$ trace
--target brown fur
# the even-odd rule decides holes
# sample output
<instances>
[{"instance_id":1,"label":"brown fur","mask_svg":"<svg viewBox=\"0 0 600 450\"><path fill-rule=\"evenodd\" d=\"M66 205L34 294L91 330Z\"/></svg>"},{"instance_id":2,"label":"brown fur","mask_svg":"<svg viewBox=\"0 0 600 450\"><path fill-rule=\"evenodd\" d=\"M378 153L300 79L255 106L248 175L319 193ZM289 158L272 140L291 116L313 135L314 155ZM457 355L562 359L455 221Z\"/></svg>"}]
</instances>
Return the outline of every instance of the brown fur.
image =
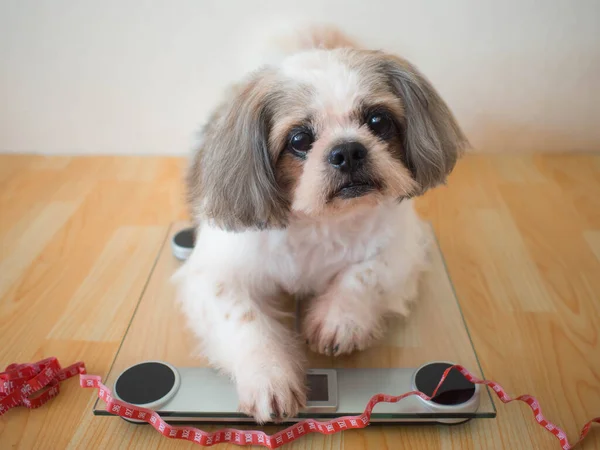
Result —
<instances>
[{"instance_id":1,"label":"brown fur","mask_svg":"<svg viewBox=\"0 0 600 450\"><path fill-rule=\"evenodd\" d=\"M381 180L382 184L379 191L367 196L350 200L335 199L330 202L329 197L332 191L336 190L341 182L336 177L336 169L332 168L326 161L326 157L336 141L326 135L321 136L309 153L307 159L304 163L302 175L298 181L291 207L294 212L312 216L319 215L325 212L334 213L351 205L356 206L360 204L373 204L386 195L398 198L410 196L415 192L417 186L410 173L399 158L394 157L394 153L399 153L402 149L389 149L394 145L401 146L400 142L382 143L369 132L365 126L357 132L356 139L368 148L372 175ZM352 111L345 119L348 123L357 122L363 116L356 111ZM396 105L390 105L390 109L401 111L402 109ZM379 102L372 104L383 104Z\"/></svg>"},{"instance_id":2,"label":"brown fur","mask_svg":"<svg viewBox=\"0 0 600 450\"><path fill-rule=\"evenodd\" d=\"M297 188L297 185L303 171L303 163L288 152L283 154L282 154L277 163L276 170L278 183L285 194L287 198L292 198L294 193Z\"/></svg>"},{"instance_id":3,"label":"brown fur","mask_svg":"<svg viewBox=\"0 0 600 450\"><path fill-rule=\"evenodd\" d=\"M256 318L256 314L254 311L250 310L251 311L246 311L241 317L239 321L241 322L239 323L248 323L253 322Z\"/></svg>"}]
</instances>

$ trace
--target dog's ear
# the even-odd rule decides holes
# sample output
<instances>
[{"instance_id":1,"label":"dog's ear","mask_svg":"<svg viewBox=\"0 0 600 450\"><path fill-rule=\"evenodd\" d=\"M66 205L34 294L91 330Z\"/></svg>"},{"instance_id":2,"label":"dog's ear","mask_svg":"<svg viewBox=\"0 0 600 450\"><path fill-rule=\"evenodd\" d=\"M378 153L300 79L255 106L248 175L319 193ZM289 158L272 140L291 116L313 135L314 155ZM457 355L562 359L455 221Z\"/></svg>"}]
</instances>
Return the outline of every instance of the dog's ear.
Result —
<instances>
[{"instance_id":1,"label":"dog's ear","mask_svg":"<svg viewBox=\"0 0 600 450\"><path fill-rule=\"evenodd\" d=\"M218 226L231 231L240 231L251 228L284 227L289 209L288 202L277 184L274 163L275 152L270 152L268 143L273 111L276 106L278 93L267 73L257 72L246 82L234 88L229 99L212 115L204 129L200 148L195 156L187 175L188 199L192 204L195 214L200 220L207 219Z\"/></svg>"},{"instance_id":2,"label":"dog's ear","mask_svg":"<svg viewBox=\"0 0 600 450\"><path fill-rule=\"evenodd\" d=\"M459 126L452 112L429 81L412 65L399 57L381 54L380 66L393 90L401 99L404 109L404 120L403 141L406 163L413 176L420 186L421 193L446 181L446 177L453 169L459 156L468 145L467 140Z\"/></svg>"}]
</instances>

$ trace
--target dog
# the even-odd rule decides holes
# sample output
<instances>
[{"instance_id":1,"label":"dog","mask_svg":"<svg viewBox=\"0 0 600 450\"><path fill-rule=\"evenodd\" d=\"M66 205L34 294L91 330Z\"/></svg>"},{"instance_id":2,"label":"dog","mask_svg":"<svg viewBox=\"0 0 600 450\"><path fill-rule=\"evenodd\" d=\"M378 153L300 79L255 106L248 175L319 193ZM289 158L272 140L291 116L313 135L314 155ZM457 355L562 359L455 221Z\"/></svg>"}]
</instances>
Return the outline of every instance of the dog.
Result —
<instances>
[{"instance_id":1,"label":"dog","mask_svg":"<svg viewBox=\"0 0 600 450\"><path fill-rule=\"evenodd\" d=\"M365 349L383 336L385 319L391 315L409 315L409 304L417 298L419 277L427 268L428 235L413 206L413 198L445 182L468 142L450 109L424 75L404 58L382 51L363 49L339 30L329 27L313 27L282 43L290 50L279 62L260 66L232 85L202 128L201 141L191 158L186 177L188 201L197 226L195 249L174 276L179 302L206 359L236 383L240 411L259 423L278 422L295 415L306 405L305 341L312 351L335 356ZM304 298L307 307L298 333L282 325L281 292Z\"/></svg>"}]
</instances>

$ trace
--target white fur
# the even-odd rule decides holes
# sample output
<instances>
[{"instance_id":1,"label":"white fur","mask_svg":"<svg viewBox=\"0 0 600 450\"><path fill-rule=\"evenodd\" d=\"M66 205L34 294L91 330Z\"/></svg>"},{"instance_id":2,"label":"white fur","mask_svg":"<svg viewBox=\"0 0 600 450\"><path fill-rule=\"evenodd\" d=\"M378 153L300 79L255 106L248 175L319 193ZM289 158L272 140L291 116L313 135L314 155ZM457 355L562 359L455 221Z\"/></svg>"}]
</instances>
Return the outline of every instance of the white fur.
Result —
<instances>
[{"instance_id":1,"label":"white fur","mask_svg":"<svg viewBox=\"0 0 600 450\"><path fill-rule=\"evenodd\" d=\"M291 79L309 85L314 89L313 108L319 111L326 111L332 115L343 115L354 108L358 99L363 97L367 93L362 92L357 73L342 63L327 50L310 50L292 56L284 61L281 65L282 73Z\"/></svg>"},{"instance_id":2,"label":"white fur","mask_svg":"<svg viewBox=\"0 0 600 450\"><path fill-rule=\"evenodd\" d=\"M299 406L292 392L304 395L304 356L297 336L277 321L277 295L281 289L300 295L312 294L307 314L302 324L303 339L310 337L318 327L322 330L318 340L311 343L311 348L318 351L339 354L365 348L373 339L381 336L383 318L391 313L408 315L408 304L416 295L419 272L425 268L428 244L422 223L416 214L411 199L400 203L390 202L356 211L342 218L314 221L293 221L286 230L250 231L234 234L204 224L200 226L195 248L189 259L176 275L180 290L180 301L193 331L203 344L202 351L212 364L230 374L237 383L242 410L252 413L261 422L270 420L275 400L280 413L295 414ZM245 322L239 319L251 311L255 320Z\"/></svg>"}]
</instances>

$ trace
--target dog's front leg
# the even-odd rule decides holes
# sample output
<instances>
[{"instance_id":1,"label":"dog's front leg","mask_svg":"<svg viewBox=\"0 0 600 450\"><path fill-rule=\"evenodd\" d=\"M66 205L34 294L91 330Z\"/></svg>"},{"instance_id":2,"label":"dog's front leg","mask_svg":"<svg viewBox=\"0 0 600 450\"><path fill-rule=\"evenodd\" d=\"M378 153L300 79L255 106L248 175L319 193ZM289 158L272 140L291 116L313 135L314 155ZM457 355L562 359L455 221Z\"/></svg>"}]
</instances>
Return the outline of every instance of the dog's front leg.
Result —
<instances>
[{"instance_id":1,"label":"dog's front leg","mask_svg":"<svg viewBox=\"0 0 600 450\"><path fill-rule=\"evenodd\" d=\"M350 266L338 274L323 293L310 300L302 325L302 332L312 351L329 355L340 355L367 348L376 340L382 337L384 332L384 320L387 314L409 315L408 303L414 299L417 292L418 272L417 268L404 273L388 261L381 259L368 261Z\"/></svg>"},{"instance_id":2,"label":"dog's front leg","mask_svg":"<svg viewBox=\"0 0 600 450\"><path fill-rule=\"evenodd\" d=\"M254 417L257 422L262 423L295 416L305 403L305 371L303 365L304 356L299 344L290 331L276 319L277 312L263 300L259 300L261 293L252 292L237 281L232 281L228 284L214 279L209 274L189 273L183 282L180 298L194 332L201 340L203 353L212 365L225 372L235 381L240 402L240 411Z\"/></svg>"}]
</instances>

